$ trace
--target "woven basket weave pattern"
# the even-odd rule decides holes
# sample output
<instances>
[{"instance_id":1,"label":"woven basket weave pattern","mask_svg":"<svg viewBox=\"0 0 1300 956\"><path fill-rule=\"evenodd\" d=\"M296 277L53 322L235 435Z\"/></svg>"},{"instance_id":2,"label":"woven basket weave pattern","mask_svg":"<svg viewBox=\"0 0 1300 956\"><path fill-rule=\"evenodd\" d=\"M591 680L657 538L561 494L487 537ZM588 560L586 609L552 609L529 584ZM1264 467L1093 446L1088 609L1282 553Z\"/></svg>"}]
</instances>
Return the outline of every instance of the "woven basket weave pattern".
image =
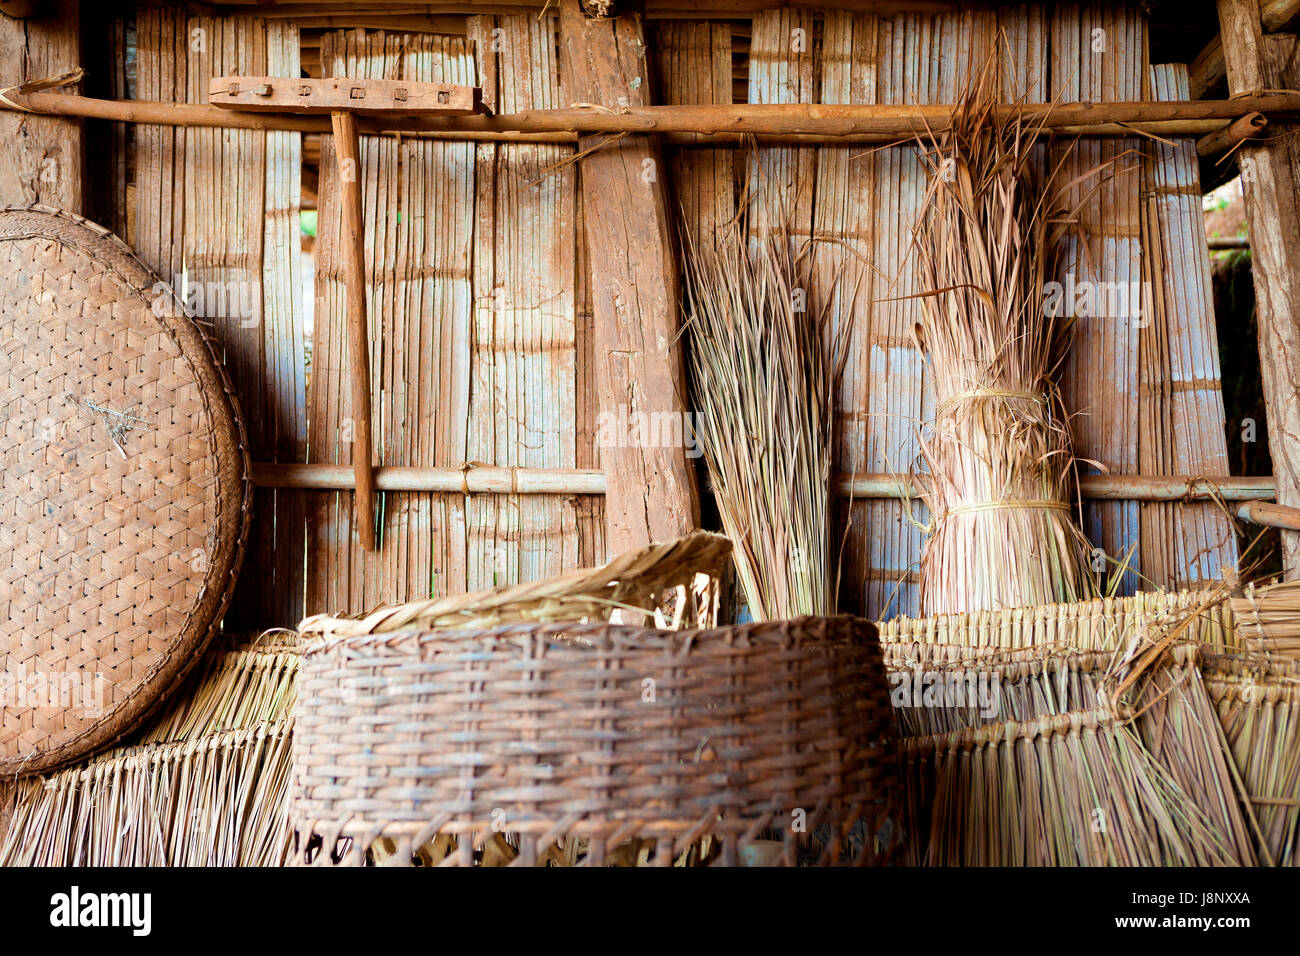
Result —
<instances>
[{"instance_id":1,"label":"woven basket weave pattern","mask_svg":"<svg viewBox=\"0 0 1300 956\"><path fill-rule=\"evenodd\" d=\"M224 375L207 339L185 315L154 313L156 279L111 234L76 217L36 207L0 212L0 286L4 321L0 333L0 405L6 425L0 441L0 643L9 696L21 685L28 696L6 699L0 731L0 770L31 773L54 766L109 743L134 726L174 683L210 636L229 597L245 534L250 490L245 445Z\"/></svg>"},{"instance_id":2,"label":"woven basket weave pattern","mask_svg":"<svg viewBox=\"0 0 1300 956\"><path fill-rule=\"evenodd\" d=\"M804 810L810 827L828 824L841 835L859 818L877 824L891 794L894 771L888 691L871 623L841 616L677 633L611 625L518 625L490 631L411 633L317 640L305 648L295 734L293 812L303 839L319 834L328 845L350 836L354 863L381 834L408 854L438 833L452 832L477 838L499 829L523 835L525 861L564 835L607 841L635 837L660 839L659 863L706 833L731 838L733 855L765 828L788 830L792 812ZM462 862L469 862L470 839L464 839Z\"/></svg>"}]
</instances>

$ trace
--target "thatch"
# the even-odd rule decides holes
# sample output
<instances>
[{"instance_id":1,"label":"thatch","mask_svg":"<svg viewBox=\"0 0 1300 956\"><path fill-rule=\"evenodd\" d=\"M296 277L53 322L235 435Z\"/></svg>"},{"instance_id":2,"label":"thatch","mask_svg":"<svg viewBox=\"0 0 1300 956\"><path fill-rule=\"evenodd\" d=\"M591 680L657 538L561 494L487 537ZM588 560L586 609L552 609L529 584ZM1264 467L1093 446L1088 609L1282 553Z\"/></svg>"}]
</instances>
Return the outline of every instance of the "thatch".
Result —
<instances>
[{"instance_id":1,"label":"thatch","mask_svg":"<svg viewBox=\"0 0 1300 956\"><path fill-rule=\"evenodd\" d=\"M1255 656L1248 658L1210 657L1204 665L1206 687L1221 722L1229 749L1240 774L1260 828L1260 855L1282 866L1300 866L1300 662Z\"/></svg>"},{"instance_id":2,"label":"thatch","mask_svg":"<svg viewBox=\"0 0 1300 956\"><path fill-rule=\"evenodd\" d=\"M92 866L281 865L286 859L290 836L287 812L292 717L299 657L293 632L273 631L247 644L223 644L208 651L204 665L129 744L52 775L16 780L14 811L0 851L0 866Z\"/></svg>"},{"instance_id":3,"label":"thatch","mask_svg":"<svg viewBox=\"0 0 1300 956\"><path fill-rule=\"evenodd\" d=\"M935 629L922 622L881 637L896 686L934 688L929 697L900 694L895 701L903 740L911 863L935 865L1253 865L1261 831L1244 799L1247 791L1231 760L1197 664L1201 638L1223 638L1222 594L1214 592L1172 609L1168 600L1123 601L1111 621L1096 613L1103 602L1090 602L1077 614L1038 614L1032 627L996 625L993 614L969 615L963 630L956 615ZM1069 639L1073 622L1086 622L1083 632L1094 650L1072 649ZM1062 640L1022 643L1025 636ZM971 700L970 688L983 688L983 697ZM1010 619L1041 609L1003 614Z\"/></svg>"}]
</instances>

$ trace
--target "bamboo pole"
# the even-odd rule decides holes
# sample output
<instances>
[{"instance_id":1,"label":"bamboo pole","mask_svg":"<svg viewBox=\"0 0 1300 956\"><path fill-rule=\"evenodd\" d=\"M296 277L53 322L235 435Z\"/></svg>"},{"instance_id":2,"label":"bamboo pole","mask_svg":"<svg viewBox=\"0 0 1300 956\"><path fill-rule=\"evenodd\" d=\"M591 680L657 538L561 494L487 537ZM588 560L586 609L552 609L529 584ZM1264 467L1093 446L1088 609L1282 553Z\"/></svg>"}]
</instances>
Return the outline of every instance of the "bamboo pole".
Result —
<instances>
[{"instance_id":1,"label":"bamboo pole","mask_svg":"<svg viewBox=\"0 0 1300 956\"><path fill-rule=\"evenodd\" d=\"M887 142L907 138L928 127L941 130L953 111L952 105L737 104L693 106L641 106L614 113L582 108L527 111L496 116L422 117L415 116L357 117L356 124L360 133L419 132L469 139L584 133L657 133L680 145L737 144L743 135L776 141L790 136L812 142ZM1069 135L1131 136L1135 131L1164 135L1202 136L1217 130L1236 118L1256 112L1267 115L1300 115L1300 93L1269 93L1232 99L1173 102L1121 102L1090 104L1029 104L1022 107L1027 123L1042 123L1045 132ZM152 124L314 132L329 132L331 127L323 116L247 112L204 105L130 100L109 100L42 92L10 95L13 104L37 113ZM0 102L0 109L14 106Z\"/></svg>"},{"instance_id":2,"label":"bamboo pole","mask_svg":"<svg viewBox=\"0 0 1300 956\"><path fill-rule=\"evenodd\" d=\"M369 374L369 336L367 315L359 140L355 116L349 111L334 111L331 116L339 174L340 199L342 204L343 242L341 247L342 269L347 290L348 312L348 350L350 369L353 426L351 451L356 495L355 503L360 543L365 550L375 550L375 488L372 460L371 421L371 398Z\"/></svg>"},{"instance_id":3,"label":"bamboo pole","mask_svg":"<svg viewBox=\"0 0 1300 956\"><path fill-rule=\"evenodd\" d=\"M1220 129L1201 138L1197 143L1197 154L1202 157L1213 157L1221 155L1245 140L1257 136L1269 122L1261 113L1251 113L1232 121Z\"/></svg>"},{"instance_id":4,"label":"bamboo pole","mask_svg":"<svg viewBox=\"0 0 1300 956\"><path fill-rule=\"evenodd\" d=\"M1239 507L1236 514L1242 519L1260 525L1295 531L1300 531L1300 508L1290 507L1269 502L1256 500L1246 502Z\"/></svg>"},{"instance_id":5,"label":"bamboo pole","mask_svg":"<svg viewBox=\"0 0 1300 956\"><path fill-rule=\"evenodd\" d=\"M604 472L587 469L550 469L483 466L470 463L461 468L443 468L380 466L374 469L375 487L381 491L415 491L455 493L604 495L607 487ZM1227 501L1249 501L1271 498L1275 485L1272 477L1211 476L1087 476L1080 476L1080 494L1087 500L1203 500L1216 495ZM350 490L356 486L352 469L345 465L255 463L254 482L260 487L297 488L319 490ZM893 474L840 475L836 490L842 495L865 499L887 499L919 496L922 490L910 476Z\"/></svg>"}]
</instances>

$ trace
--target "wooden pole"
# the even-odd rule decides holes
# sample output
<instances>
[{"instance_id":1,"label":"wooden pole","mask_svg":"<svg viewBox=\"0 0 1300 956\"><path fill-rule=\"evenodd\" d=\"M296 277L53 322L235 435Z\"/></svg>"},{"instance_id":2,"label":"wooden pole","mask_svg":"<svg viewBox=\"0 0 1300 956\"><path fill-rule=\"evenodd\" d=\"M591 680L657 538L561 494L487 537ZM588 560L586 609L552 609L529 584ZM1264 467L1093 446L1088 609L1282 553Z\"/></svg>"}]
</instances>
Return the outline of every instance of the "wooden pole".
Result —
<instances>
[{"instance_id":1,"label":"wooden pole","mask_svg":"<svg viewBox=\"0 0 1300 956\"><path fill-rule=\"evenodd\" d=\"M1237 513L1240 518L1259 525L1273 527L1293 531L1300 531L1300 509L1271 503L1264 501L1250 501L1241 505Z\"/></svg>"},{"instance_id":2,"label":"wooden pole","mask_svg":"<svg viewBox=\"0 0 1300 956\"><path fill-rule=\"evenodd\" d=\"M371 432L371 399L369 375L369 338L367 312L359 143L355 118L349 111L337 111L331 114L342 208L342 269L347 289L348 313L348 350L350 369L353 429L351 451L355 484L355 510L360 542L367 551L376 548L375 528L376 517Z\"/></svg>"},{"instance_id":3,"label":"wooden pole","mask_svg":"<svg viewBox=\"0 0 1300 956\"><path fill-rule=\"evenodd\" d=\"M492 116L423 117L419 116L357 117L360 133L408 132L451 138L514 141L574 142L573 133L656 133L677 145L739 145L745 135L767 142L814 143L875 143L907 140L928 127L940 130L951 116L952 105L739 104L691 106L636 106L609 113L589 108L538 110ZM1271 93L1231 100L1073 104L1025 104L1025 117L1041 123L1045 134L1109 136L1132 136L1135 131L1165 136L1200 136L1212 133L1238 117L1255 112L1270 116L1300 116L1300 93ZM206 105L127 100L108 100L46 92L9 95L15 104L38 113L153 124L329 133L331 126L324 116L249 112ZM13 108L0 102L0 110ZM1009 112L1020 107L1003 106Z\"/></svg>"},{"instance_id":4,"label":"wooden pole","mask_svg":"<svg viewBox=\"0 0 1300 956\"><path fill-rule=\"evenodd\" d=\"M1197 143L1197 152L1200 157L1215 157L1220 156L1244 140L1259 136L1267 125L1267 118L1257 112L1238 118L1219 130L1203 137Z\"/></svg>"},{"instance_id":5,"label":"wooden pole","mask_svg":"<svg viewBox=\"0 0 1300 956\"><path fill-rule=\"evenodd\" d=\"M84 132L81 118L30 114L14 111L0 113L0 205L40 203L80 214L84 213ZM57 0L34 12L33 19L19 20L0 15L0 64L11 79L0 85L18 84L68 73L80 65L79 0ZM49 99L74 99L62 93L32 94ZM23 97L9 94L18 103Z\"/></svg>"},{"instance_id":6,"label":"wooden pole","mask_svg":"<svg viewBox=\"0 0 1300 956\"><path fill-rule=\"evenodd\" d=\"M1265 143L1247 142L1240 149L1239 157L1252 252L1252 273L1256 291L1259 343L1269 438L1279 505L1300 506L1300 195L1300 147L1296 141L1300 131L1293 123L1270 124L1270 135ZM1230 89L1236 93L1300 85L1300 71L1294 66L1295 36L1264 36L1257 0L1218 0L1218 10ZM1287 579L1300 576L1300 532L1282 531L1282 562Z\"/></svg>"},{"instance_id":7,"label":"wooden pole","mask_svg":"<svg viewBox=\"0 0 1300 956\"><path fill-rule=\"evenodd\" d=\"M664 166L657 144L650 137L630 135L582 159L580 173L593 309L598 421L621 423L612 429L598 428L596 433L616 440L598 442L601 465L606 474L607 551L616 554L677 537L699 526L699 502L694 463L687 457L685 441L652 442L622 426L639 419L676 421L678 427L667 431L685 439L684 368L678 337L679 309L676 261L671 242ZM561 0L559 7L565 101L606 105L612 110L634 109L649 101L649 76L641 17L631 13L609 21L586 18L577 0ZM600 141L587 136L580 141L580 151Z\"/></svg>"}]
</instances>

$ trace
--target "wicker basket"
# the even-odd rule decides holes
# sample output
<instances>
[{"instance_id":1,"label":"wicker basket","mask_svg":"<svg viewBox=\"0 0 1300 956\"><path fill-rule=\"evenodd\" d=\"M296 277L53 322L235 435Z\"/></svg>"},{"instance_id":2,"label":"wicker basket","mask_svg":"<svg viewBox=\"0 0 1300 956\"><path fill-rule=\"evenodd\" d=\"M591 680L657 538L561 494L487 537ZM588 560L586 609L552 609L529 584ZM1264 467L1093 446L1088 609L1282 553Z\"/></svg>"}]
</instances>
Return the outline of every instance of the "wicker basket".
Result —
<instances>
[{"instance_id":1,"label":"wicker basket","mask_svg":"<svg viewBox=\"0 0 1300 956\"><path fill-rule=\"evenodd\" d=\"M346 864L432 862L469 865L507 856L520 865L582 861L601 866L615 856L664 866L702 859L727 865L758 861L794 864L814 849L820 862L880 860L890 839L889 812L895 772L887 685L873 625L862 619L836 617L675 632L606 624L522 624L475 632L416 631L316 638L304 647L293 756L292 814L299 833L299 861Z\"/></svg>"}]
</instances>

